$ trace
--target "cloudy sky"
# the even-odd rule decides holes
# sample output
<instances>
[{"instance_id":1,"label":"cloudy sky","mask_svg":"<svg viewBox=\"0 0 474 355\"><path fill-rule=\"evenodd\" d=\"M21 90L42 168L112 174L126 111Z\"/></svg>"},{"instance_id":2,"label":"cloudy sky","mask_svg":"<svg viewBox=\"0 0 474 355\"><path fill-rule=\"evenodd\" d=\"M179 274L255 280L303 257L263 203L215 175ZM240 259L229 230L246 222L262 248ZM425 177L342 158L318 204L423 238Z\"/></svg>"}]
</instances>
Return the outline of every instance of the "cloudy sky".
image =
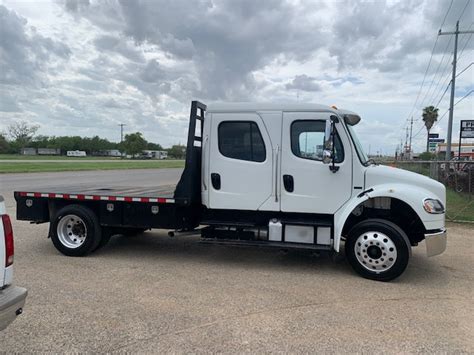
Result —
<instances>
[{"instance_id":1,"label":"cloudy sky","mask_svg":"<svg viewBox=\"0 0 474 355\"><path fill-rule=\"evenodd\" d=\"M448 82L453 44L452 36L439 36L424 84L420 90L440 26L444 19L443 31L452 31L458 18L462 29L473 29L474 3L466 0L438 0L372 1L368 2L342 1L202 0L147 1L105 0L17 1L0 0L0 131L19 119L40 125L39 135L98 135L117 142L120 138L119 123L125 123L127 132L142 131L147 140L167 146L185 141L189 103L194 98L207 103L218 101L314 102L342 107L361 113L363 121L357 129L367 150L393 153L403 136L408 117L414 116L414 135L422 125L420 118L422 107L438 103ZM471 35L460 35L458 73L473 62L474 42ZM460 119L473 119L473 94L456 104L454 133L456 138ZM457 77L456 102L473 89L474 65ZM448 119L446 114L433 131L445 135ZM415 147L421 150L427 133L423 130L414 139ZM440 116L448 109L449 90L439 103Z\"/></svg>"}]
</instances>

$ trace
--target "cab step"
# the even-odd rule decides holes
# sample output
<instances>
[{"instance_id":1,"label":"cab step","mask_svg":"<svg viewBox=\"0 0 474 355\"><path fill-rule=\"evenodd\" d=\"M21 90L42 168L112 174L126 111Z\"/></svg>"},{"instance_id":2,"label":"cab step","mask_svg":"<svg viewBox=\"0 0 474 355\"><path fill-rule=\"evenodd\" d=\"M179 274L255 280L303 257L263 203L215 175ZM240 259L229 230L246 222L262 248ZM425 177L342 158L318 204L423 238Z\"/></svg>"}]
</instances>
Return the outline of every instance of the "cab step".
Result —
<instances>
[{"instance_id":1,"label":"cab step","mask_svg":"<svg viewBox=\"0 0 474 355\"><path fill-rule=\"evenodd\" d=\"M282 249L305 250L332 251L332 246L328 245L324 245L301 243L279 242L268 241L252 240L238 240L232 239L210 238L201 238L200 243L205 244L223 245L228 246L251 247L274 248Z\"/></svg>"}]
</instances>

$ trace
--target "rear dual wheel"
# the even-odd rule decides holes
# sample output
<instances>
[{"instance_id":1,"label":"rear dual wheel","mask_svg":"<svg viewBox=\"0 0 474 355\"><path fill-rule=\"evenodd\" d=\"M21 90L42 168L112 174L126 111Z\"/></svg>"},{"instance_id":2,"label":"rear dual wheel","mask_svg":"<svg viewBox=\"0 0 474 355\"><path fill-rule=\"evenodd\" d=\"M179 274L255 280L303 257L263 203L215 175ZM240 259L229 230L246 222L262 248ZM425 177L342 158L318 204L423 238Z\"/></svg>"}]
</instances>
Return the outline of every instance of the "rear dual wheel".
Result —
<instances>
[{"instance_id":1,"label":"rear dual wheel","mask_svg":"<svg viewBox=\"0 0 474 355\"><path fill-rule=\"evenodd\" d=\"M59 210L51 222L50 234L54 246L63 254L69 256L84 256L92 252L101 248L107 244L113 235L118 234L129 236L134 236L142 233L147 229L130 227L126 228L113 228L101 227L96 215L90 208L80 205L69 205Z\"/></svg>"},{"instance_id":2,"label":"rear dual wheel","mask_svg":"<svg viewBox=\"0 0 474 355\"><path fill-rule=\"evenodd\" d=\"M83 256L92 252L98 248L103 241L102 236L102 231L96 215L91 209L80 205L69 205L58 211L51 223L51 238L54 245L58 251L67 256Z\"/></svg>"}]
</instances>

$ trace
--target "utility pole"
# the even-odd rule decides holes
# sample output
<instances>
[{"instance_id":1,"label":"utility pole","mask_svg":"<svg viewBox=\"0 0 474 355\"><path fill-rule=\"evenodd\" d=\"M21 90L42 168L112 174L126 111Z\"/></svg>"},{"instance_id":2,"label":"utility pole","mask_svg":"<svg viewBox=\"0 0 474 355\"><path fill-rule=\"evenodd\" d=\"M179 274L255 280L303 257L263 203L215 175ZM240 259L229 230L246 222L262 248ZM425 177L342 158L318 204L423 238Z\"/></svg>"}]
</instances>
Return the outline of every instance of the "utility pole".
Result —
<instances>
[{"instance_id":1,"label":"utility pole","mask_svg":"<svg viewBox=\"0 0 474 355\"><path fill-rule=\"evenodd\" d=\"M438 35L440 36L443 35L455 35L454 47L453 60L452 66L453 65L451 85L451 92L449 113L448 130L447 140L446 155L446 160L451 160L451 153L452 133L454 106L455 86L456 70L457 58L458 36L460 34L465 34L474 33L474 30L466 31L459 31L459 20L456 23L456 30L453 32L442 32L440 28Z\"/></svg>"},{"instance_id":2,"label":"utility pole","mask_svg":"<svg viewBox=\"0 0 474 355\"><path fill-rule=\"evenodd\" d=\"M409 147L409 158L411 161L412 155L412 136L413 120L413 116L411 117L410 126L410 130Z\"/></svg>"},{"instance_id":3,"label":"utility pole","mask_svg":"<svg viewBox=\"0 0 474 355\"><path fill-rule=\"evenodd\" d=\"M127 125L125 124L118 124L119 127L120 125L121 132L121 136L120 143L122 146L123 138L123 127ZM122 150L121 152L121 156L123 157Z\"/></svg>"},{"instance_id":4,"label":"utility pole","mask_svg":"<svg viewBox=\"0 0 474 355\"><path fill-rule=\"evenodd\" d=\"M405 148L405 154L409 153L408 152L408 139L409 135L408 131L408 127L406 127L406 133Z\"/></svg>"},{"instance_id":5,"label":"utility pole","mask_svg":"<svg viewBox=\"0 0 474 355\"><path fill-rule=\"evenodd\" d=\"M121 136L120 143L124 142L123 141L123 127L127 125L125 124L118 124L119 127L120 125L121 131Z\"/></svg>"}]
</instances>

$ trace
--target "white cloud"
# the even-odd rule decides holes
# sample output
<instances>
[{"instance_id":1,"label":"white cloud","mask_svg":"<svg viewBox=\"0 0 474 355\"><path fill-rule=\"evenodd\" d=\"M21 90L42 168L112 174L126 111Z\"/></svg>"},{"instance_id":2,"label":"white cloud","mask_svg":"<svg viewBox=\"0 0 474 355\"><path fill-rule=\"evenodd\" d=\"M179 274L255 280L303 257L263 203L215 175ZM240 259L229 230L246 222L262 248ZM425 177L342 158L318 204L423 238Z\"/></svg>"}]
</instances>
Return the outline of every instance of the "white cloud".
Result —
<instances>
[{"instance_id":1,"label":"white cloud","mask_svg":"<svg viewBox=\"0 0 474 355\"><path fill-rule=\"evenodd\" d=\"M98 135L114 140L119 138L118 123L126 123L129 131L142 131L147 139L167 146L185 141L188 106L192 98L208 102L216 100L307 101L340 106L359 112L364 120L359 129L362 141L370 142L372 151L393 152L404 132L407 117L416 98L438 29L450 2L419 0L396 2L389 1L365 2L302 1L204 0L193 2L192 7L186 0L142 2L119 0L102 1L74 0L34 3L11 2L4 0L0 6L1 24L0 49L1 73L0 131L16 119L26 119L41 125L40 133L47 135ZM415 131L419 129L422 106L438 100L443 90L443 82L449 74L448 36L439 39L431 67L418 104L414 111ZM460 119L472 118L473 102L472 96L456 106L455 129ZM458 99L473 87L473 67L458 78ZM444 31L452 28L466 3L455 0L445 22ZM461 36L460 47L467 46L458 66L461 70L472 61L473 41ZM473 21L473 7L470 3L461 20L461 26L468 27ZM447 108L448 93L440 103L440 114ZM422 150L424 134L420 134L414 142ZM445 132L446 116L436 129Z\"/></svg>"}]
</instances>

